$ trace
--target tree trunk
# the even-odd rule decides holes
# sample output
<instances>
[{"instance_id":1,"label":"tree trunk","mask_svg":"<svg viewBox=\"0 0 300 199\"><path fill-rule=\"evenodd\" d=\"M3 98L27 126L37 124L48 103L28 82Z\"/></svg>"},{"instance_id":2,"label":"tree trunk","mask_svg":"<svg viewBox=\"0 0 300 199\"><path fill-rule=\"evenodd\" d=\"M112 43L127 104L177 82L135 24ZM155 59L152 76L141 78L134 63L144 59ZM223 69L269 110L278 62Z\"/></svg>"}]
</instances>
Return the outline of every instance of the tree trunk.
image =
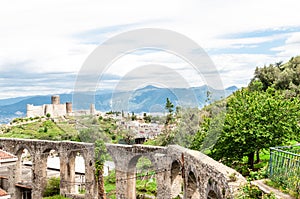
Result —
<instances>
[{"instance_id":1,"label":"tree trunk","mask_svg":"<svg viewBox=\"0 0 300 199\"><path fill-rule=\"evenodd\" d=\"M98 199L106 199L106 197L104 185L104 176L103 178L104 167L99 171L98 182Z\"/></svg>"},{"instance_id":2,"label":"tree trunk","mask_svg":"<svg viewBox=\"0 0 300 199\"><path fill-rule=\"evenodd\" d=\"M259 163L260 161L259 149L258 151L257 149L256 154L256 163Z\"/></svg>"},{"instance_id":3,"label":"tree trunk","mask_svg":"<svg viewBox=\"0 0 300 199\"><path fill-rule=\"evenodd\" d=\"M248 164L250 169L254 169L254 158L255 152L250 152L252 153L248 154Z\"/></svg>"}]
</instances>

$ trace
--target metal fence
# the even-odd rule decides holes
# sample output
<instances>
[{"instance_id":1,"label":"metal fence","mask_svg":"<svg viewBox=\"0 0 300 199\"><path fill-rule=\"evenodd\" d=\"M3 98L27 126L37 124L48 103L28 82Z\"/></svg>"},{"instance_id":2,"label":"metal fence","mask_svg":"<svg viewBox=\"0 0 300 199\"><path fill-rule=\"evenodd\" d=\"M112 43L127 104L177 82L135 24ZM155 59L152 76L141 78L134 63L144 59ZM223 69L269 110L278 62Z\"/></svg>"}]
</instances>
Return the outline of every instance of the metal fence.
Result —
<instances>
[{"instance_id":1,"label":"metal fence","mask_svg":"<svg viewBox=\"0 0 300 199\"><path fill-rule=\"evenodd\" d=\"M288 177L290 175L299 174L300 172L300 145L294 145L296 146L292 146L272 147L271 146L270 151L269 172L269 177L271 178L280 176L284 177Z\"/></svg>"}]
</instances>

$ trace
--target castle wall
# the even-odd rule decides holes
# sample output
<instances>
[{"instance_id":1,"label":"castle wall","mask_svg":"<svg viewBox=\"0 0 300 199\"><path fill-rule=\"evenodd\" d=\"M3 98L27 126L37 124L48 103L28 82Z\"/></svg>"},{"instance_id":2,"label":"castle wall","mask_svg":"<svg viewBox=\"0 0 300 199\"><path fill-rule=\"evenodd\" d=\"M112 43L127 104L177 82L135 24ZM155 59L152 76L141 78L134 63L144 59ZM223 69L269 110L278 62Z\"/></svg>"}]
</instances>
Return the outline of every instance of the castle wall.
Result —
<instances>
[{"instance_id":1,"label":"castle wall","mask_svg":"<svg viewBox=\"0 0 300 199\"><path fill-rule=\"evenodd\" d=\"M51 105L52 107L52 112L51 116L57 117L58 116L62 116L67 114L66 104L53 104Z\"/></svg>"},{"instance_id":2,"label":"castle wall","mask_svg":"<svg viewBox=\"0 0 300 199\"><path fill-rule=\"evenodd\" d=\"M28 104L27 107L27 117L31 117L42 116L44 115L45 106L44 105L42 106L36 106Z\"/></svg>"},{"instance_id":3,"label":"castle wall","mask_svg":"<svg viewBox=\"0 0 300 199\"><path fill-rule=\"evenodd\" d=\"M36 106L29 104L27 104L27 117L37 117L45 116L48 114L53 117L63 116L68 114L68 115L72 114L72 103L70 102L65 103L67 104L60 104L60 97L58 96L52 96L51 99L51 104L45 104L41 106Z\"/></svg>"}]
</instances>

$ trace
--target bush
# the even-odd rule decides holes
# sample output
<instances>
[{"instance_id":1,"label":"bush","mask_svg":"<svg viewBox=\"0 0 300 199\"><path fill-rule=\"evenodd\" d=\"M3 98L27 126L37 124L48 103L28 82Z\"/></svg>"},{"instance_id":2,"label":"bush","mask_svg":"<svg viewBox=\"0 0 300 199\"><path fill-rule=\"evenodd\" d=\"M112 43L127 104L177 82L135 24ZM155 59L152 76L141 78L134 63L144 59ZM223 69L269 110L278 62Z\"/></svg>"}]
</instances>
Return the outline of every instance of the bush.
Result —
<instances>
[{"instance_id":1,"label":"bush","mask_svg":"<svg viewBox=\"0 0 300 199\"><path fill-rule=\"evenodd\" d=\"M59 195L60 193L60 178L58 177L53 177L49 179L48 179L46 188L45 188L43 196L46 197ZM57 199L59 199L58 197Z\"/></svg>"},{"instance_id":2,"label":"bush","mask_svg":"<svg viewBox=\"0 0 300 199\"><path fill-rule=\"evenodd\" d=\"M252 185L249 183L243 187L241 192L238 197L238 199L262 199L260 198L269 199L276 199L275 195L273 193L269 194L265 194L256 186Z\"/></svg>"},{"instance_id":3,"label":"bush","mask_svg":"<svg viewBox=\"0 0 300 199\"><path fill-rule=\"evenodd\" d=\"M56 196L45 197L42 199L70 199L59 195L54 195Z\"/></svg>"}]
</instances>

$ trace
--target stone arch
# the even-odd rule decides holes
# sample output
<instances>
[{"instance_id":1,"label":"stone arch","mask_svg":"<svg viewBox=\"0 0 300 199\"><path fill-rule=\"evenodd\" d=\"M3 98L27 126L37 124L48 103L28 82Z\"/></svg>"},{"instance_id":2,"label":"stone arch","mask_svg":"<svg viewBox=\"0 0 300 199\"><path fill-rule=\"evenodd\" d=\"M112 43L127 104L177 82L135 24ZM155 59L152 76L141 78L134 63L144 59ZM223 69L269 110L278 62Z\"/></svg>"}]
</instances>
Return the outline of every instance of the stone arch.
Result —
<instances>
[{"instance_id":1,"label":"stone arch","mask_svg":"<svg viewBox=\"0 0 300 199\"><path fill-rule=\"evenodd\" d=\"M18 157L19 159L19 155L21 155L25 149L32 155L33 155L33 154L29 146L22 144L21 145L17 145L17 146L14 151L14 155Z\"/></svg>"},{"instance_id":2,"label":"stone arch","mask_svg":"<svg viewBox=\"0 0 300 199\"><path fill-rule=\"evenodd\" d=\"M188 173L187 179L186 190L186 198L189 199L199 199L200 197L200 195L198 187L197 177L194 171L192 170L194 169L190 169Z\"/></svg>"},{"instance_id":3,"label":"stone arch","mask_svg":"<svg viewBox=\"0 0 300 199\"><path fill-rule=\"evenodd\" d=\"M23 160L22 159L22 155L24 151L24 150L28 150L27 151L30 155L31 161L33 166L35 164L35 160L34 153L32 153L31 149L27 145L23 145L23 144L16 147L14 154L17 158L16 167L16 182L17 182L21 181L22 175L22 164Z\"/></svg>"},{"instance_id":4,"label":"stone arch","mask_svg":"<svg viewBox=\"0 0 300 199\"><path fill-rule=\"evenodd\" d=\"M131 158L128 164L127 178L126 180L127 182L127 189L128 193L127 193L128 198L137 198L136 189L136 181L137 175L136 177L137 171L137 165L138 161L142 158L145 158L151 161L151 167L153 170L157 170L155 159L150 155L146 154L138 154Z\"/></svg>"},{"instance_id":5,"label":"stone arch","mask_svg":"<svg viewBox=\"0 0 300 199\"><path fill-rule=\"evenodd\" d=\"M220 193L218 182L214 179L213 178L209 178L207 184L207 199L221 199L223 198L221 194Z\"/></svg>"},{"instance_id":6,"label":"stone arch","mask_svg":"<svg viewBox=\"0 0 300 199\"><path fill-rule=\"evenodd\" d=\"M39 177L34 174L35 164L35 154L31 151L30 147L24 144L19 144L21 145L17 145L13 153L17 158L16 164L15 167L14 178L12 182L15 187L14 189L16 196L16 198L29 197L34 198L33 192L37 189L36 188L34 181L35 179ZM31 169L24 169L23 165L23 161L22 157L23 153L26 150L30 158L31 163L32 161ZM27 187L32 187L24 189L16 186L16 184L21 183L19 182L25 183Z\"/></svg>"},{"instance_id":7,"label":"stone arch","mask_svg":"<svg viewBox=\"0 0 300 199\"><path fill-rule=\"evenodd\" d=\"M183 180L182 175L182 166L181 161L177 160L173 160L171 164L171 170L170 168L171 175L170 173L171 183L171 198L174 198L178 196L182 191Z\"/></svg>"},{"instance_id":8,"label":"stone arch","mask_svg":"<svg viewBox=\"0 0 300 199\"><path fill-rule=\"evenodd\" d=\"M127 167L129 171L130 171L130 170L135 168L138 161L141 157L142 157L146 158L150 160L154 168L156 168L156 162L154 158L153 157L153 156L146 154L139 154L137 155L136 155L130 159L130 160Z\"/></svg>"},{"instance_id":9,"label":"stone arch","mask_svg":"<svg viewBox=\"0 0 300 199\"><path fill-rule=\"evenodd\" d=\"M83 180L80 181L81 184L79 185L76 184L80 182L76 178L76 157L77 159L77 164L83 163L81 161L83 161L84 168L83 172L85 173L83 175L85 175L86 171L86 165L87 163L86 156L83 150L71 150L68 152L67 169L67 178L69 183L68 188L68 192L71 194L78 194L79 192L79 188L82 190L82 183L86 184L85 183L85 176L83 176ZM82 173L79 175L82 176L82 174ZM80 161L79 158L78 157L80 157ZM81 180L82 177L80 177ZM77 180L78 182L76 182ZM80 186L78 187L76 186Z\"/></svg>"},{"instance_id":10,"label":"stone arch","mask_svg":"<svg viewBox=\"0 0 300 199\"><path fill-rule=\"evenodd\" d=\"M217 194L212 190L211 189L208 193L207 199L218 199Z\"/></svg>"},{"instance_id":11,"label":"stone arch","mask_svg":"<svg viewBox=\"0 0 300 199\"><path fill-rule=\"evenodd\" d=\"M40 186L43 193L44 194L45 189L47 185L47 182L49 178L48 173L48 169L50 157L54 158L56 159L50 159L53 161L52 164L53 165L60 165L59 152L57 147L55 146L50 146L52 145L44 147L42 148L44 148L40 156L39 166L40 168L40 172L41 179ZM57 152L57 158L54 157ZM57 164L55 164L55 161L58 161ZM59 169L58 167L57 169ZM59 172L60 174L60 171Z\"/></svg>"}]
</instances>

